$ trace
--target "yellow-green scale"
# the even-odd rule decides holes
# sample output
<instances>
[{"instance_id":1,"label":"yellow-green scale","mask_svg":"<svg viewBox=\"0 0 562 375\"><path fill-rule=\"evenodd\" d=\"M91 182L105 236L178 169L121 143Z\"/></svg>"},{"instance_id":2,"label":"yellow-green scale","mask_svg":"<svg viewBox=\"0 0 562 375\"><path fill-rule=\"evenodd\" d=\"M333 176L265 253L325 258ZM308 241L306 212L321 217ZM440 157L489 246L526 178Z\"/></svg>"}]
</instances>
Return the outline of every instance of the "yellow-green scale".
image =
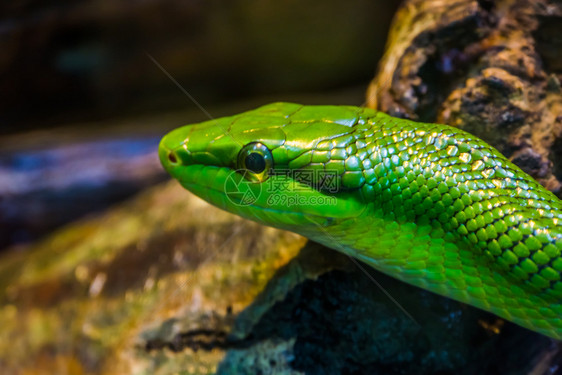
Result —
<instances>
[{"instance_id":1,"label":"yellow-green scale","mask_svg":"<svg viewBox=\"0 0 562 375\"><path fill-rule=\"evenodd\" d=\"M331 247L338 241L341 250L381 271L407 282L487 310L525 326L556 337L562 332L562 292L560 251L562 247L562 233L558 225L562 210L560 202L550 193L539 197L535 190L544 189L521 172L492 148L455 129L432 124L417 124L396 120L383 114L378 114L365 126L357 126L355 143L348 138L340 142L334 138L335 150L331 150L332 159L324 156L324 169L341 171L341 185L350 188L359 186L368 208L359 218L343 220L331 226L329 236L322 232L311 235L314 239ZM347 155L358 156L357 150L366 150L363 159L354 160L349 169ZM537 312L537 305L544 307Z\"/></svg>"},{"instance_id":2,"label":"yellow-green scale","mask_svg":"<svg viewBox=\"0 0 562 375\"><path fill-rule=\"evenodd\" d=\"M484 142L463 131L444 125L414 123L359 107L305 106L289 103L275 103L243 114L176 129L163 139L160 149L160 157L165 168L187 188L217 206L264 224L294 231L352 256L394 277L429 290L482 308L521 325L562 340L562 257L562 202ZM337 201L332 207L313 204L291 205L272 204L268 199L273 196L264 185L242 184L236 160L242 148L255 142L264 145L271 153L273 170L282 174L270 176L268 181L293 183L303 190L291 189L285 195L318 198L334 197ZM319 171L336 179L338 191L324 191L320 180L304 181L296 171ZM256 197L257 201L250 205L238 204L224 194L227 181Z\"/></svg>"}]
</instances>

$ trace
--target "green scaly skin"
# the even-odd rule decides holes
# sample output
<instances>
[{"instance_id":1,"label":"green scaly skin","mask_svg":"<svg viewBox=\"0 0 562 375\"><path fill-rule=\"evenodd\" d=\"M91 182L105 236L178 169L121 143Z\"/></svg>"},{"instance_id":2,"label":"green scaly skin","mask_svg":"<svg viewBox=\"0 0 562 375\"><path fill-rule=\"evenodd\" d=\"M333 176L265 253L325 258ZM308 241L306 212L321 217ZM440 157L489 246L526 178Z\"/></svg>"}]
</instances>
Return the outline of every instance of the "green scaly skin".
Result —
<instances>
[{"instance_id":1,"label":"green scaly skin","mask_svg":"<svg viewBox=\"0 0 562 375\"><path fill-rule=\"evenodd\" d=\"M562 339L562 259L559 254L562 247L562 204L560 200L483 141L461 130L444 125L418 123L396 118L365 108L337 106L306 106L288 103L275 103L238 115L178 128L162 138L159 153L164 168L187 189L218 207L266 225L293 231L356 258L387 274L406 282L483 309L530 329L557 339ZM270 150L271 162L261 174L255 166L245 170L248 159L239 157L256 141Z\"/></svg>"}]
</instances>

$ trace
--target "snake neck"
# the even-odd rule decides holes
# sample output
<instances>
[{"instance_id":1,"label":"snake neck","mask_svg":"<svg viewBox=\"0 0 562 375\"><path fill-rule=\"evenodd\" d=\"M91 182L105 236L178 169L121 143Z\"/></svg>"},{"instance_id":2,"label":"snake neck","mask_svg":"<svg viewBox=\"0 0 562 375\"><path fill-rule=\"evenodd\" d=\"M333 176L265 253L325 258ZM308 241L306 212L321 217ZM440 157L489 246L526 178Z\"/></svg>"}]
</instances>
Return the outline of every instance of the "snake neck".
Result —
<instances>
[{"instance_id":1,"label":"snake neck","mask_svg":"<svg viewBox=\"0 0 562 375\"><path fill-rule=\"evenodd\" d=\"M443 125L423 124L402 121L378 113L366 129L359 129L353 146L360 170L352 170L354 184L348 184L344 172L341 183L348 188L355 185L368 208L363 215L355 220L341 221L331 229L333 234L348 252L389 273L397 272L396 268L405 267L403 271L418 265L438 264L448 254L458 254L449 266L458 263L455 267L489 267L528 291L550 298L559 299L562 295L560 252L562 248L562 206L558 199L487 144L463 131ZM443 270L435 269L434 277Z\"/></svg>"}]
</instances>

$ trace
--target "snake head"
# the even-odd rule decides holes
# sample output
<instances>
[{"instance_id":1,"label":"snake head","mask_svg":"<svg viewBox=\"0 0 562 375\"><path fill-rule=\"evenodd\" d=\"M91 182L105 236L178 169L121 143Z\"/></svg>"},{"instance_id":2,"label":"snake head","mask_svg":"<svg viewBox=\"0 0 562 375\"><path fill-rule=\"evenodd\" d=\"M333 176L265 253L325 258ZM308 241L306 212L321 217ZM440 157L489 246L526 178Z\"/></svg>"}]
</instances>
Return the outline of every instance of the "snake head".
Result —
<instances>
[{"instance_id":1,"label":"snake head","mask_svg":"<svg viewBox=\"0 0 562 375\"><path fill-rule=\"evenodd\" d=\"M338 220L352 218L362 213L365 207L360 189L364 181L361 170L357 165L354 132L360 122L361 109L353 107L318 106L305 106L289 103L274 103L242 114L178 128L165 136L160 143L159 152L160 159L166 171L186 188L205 200L223 209L264 224L294 231L307 235L318 225L326 227Z\"/></svg>"}]
</instances>

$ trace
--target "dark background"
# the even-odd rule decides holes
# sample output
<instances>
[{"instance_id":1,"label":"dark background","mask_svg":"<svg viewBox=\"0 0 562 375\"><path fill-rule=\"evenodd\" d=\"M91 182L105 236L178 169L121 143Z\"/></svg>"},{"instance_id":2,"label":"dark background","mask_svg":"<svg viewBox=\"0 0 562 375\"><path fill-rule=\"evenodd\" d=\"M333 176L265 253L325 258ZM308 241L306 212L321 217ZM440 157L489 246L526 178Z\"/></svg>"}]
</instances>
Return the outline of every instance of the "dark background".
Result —
<instances>
[{"instance_id":1,"label":"dark background","mask_svg":"<svg viewBox=\"0 0 562 375\"><path fill-rule=\"evenodd\" d=\"M0 249L13 244L24 244L41 237L63 224L124 199L142 189L166 178L156 158L157 141L169 129L206 118L151 60L149 54L215 117L241 111L276 100L287 100L313 103L361 105L364 101L364 91L374 74L385 43L390 22L399 1L363 0L344 2L332 0L313 1L171 0L120 1L110 0L69 1L18 0L0 3L0 228Z\"/></svg>"}]
</instances>

